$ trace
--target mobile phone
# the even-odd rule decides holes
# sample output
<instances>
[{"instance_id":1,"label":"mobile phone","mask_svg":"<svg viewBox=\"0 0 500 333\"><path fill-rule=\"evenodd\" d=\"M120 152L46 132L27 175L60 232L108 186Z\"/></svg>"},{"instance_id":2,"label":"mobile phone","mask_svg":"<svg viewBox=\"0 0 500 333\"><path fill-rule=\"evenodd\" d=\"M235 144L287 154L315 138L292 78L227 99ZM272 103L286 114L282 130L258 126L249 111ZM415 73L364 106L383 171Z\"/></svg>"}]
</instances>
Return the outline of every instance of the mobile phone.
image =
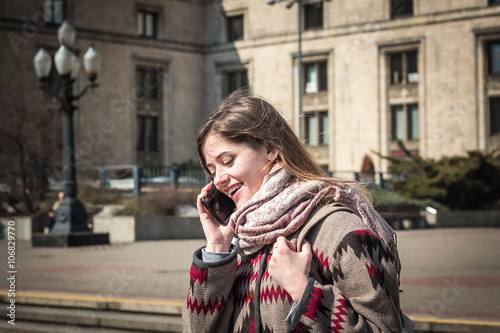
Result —
<instances>
[{"instance_id":1,"label":"mobile phone","mask_svg":"<svg viewBox=\"0 0 500 333\"><path fill-rule=\"evenodd\" d=\"M236 208L234 201L229 197L223 193L217 190L216 186L212 182L212 186L205 197L200 200L202 204L218 222L222 225L227 225L230 216Z\"/></svg>"}]
</instances>

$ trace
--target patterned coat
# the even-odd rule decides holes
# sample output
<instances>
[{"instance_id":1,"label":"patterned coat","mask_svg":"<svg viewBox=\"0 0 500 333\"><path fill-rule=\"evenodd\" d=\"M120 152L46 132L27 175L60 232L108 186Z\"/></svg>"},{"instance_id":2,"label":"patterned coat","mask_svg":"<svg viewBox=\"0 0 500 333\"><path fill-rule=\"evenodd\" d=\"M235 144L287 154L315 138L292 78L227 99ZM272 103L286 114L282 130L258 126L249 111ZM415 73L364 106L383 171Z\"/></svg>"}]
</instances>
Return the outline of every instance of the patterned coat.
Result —
<instances>
[{"instance_id":1,"label":"patterned coat","mask_svg":"<svg viewBox=\"0 0 500 333\"><path fill-rule=\"evenodd\" d=\"M251 256L242 256L234 251L224 259L217 262L203 262L202 249L196 250L190 273L190 287L183 311L184 332L369 332L401 332L404 322L400 309L397 261L383 241L367 227L360 217L350 212L340 211L329 215L308 232L306 238L311 244L313 255L309 282L301 300L295 304L290 295L268 274L267 267L270 257L270 244ZM298 233L289 238L297 238Z\"/></svg>"}]
</instances>

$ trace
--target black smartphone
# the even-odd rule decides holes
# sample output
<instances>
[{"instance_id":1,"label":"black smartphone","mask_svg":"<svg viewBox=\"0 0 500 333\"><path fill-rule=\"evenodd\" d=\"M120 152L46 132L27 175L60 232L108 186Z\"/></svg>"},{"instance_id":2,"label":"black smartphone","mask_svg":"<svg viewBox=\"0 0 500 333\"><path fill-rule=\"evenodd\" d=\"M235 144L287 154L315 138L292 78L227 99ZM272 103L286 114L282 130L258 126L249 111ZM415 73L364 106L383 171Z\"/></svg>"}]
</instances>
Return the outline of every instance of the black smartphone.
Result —
<instances>
[{"instance_id":1,"label":"black smartphone","mask_svg":"<svg viewBox=\"0 0 500 333\"><path fill-rule=\"evenodd\" d=\"M229 197L223 193L218 190L212 182L212 186L208 192L206 197L202 198L201 201L202 204L210 213L221 225L225 225L228 223L229 217L235 210L236 206L233 200Z\"/></svg>"}]
</instances>

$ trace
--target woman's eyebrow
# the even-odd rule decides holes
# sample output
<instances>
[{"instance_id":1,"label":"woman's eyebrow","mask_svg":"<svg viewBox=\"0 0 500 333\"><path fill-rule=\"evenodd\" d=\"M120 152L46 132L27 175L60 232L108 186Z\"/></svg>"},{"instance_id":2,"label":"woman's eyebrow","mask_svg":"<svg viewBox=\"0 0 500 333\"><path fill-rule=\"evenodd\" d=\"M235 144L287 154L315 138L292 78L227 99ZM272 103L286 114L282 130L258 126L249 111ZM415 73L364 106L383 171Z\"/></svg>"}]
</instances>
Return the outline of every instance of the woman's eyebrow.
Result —
<instances>
[{"instance_id":1,"label":"woman's eyebrow","mask_svg":"<svg viewBox=\"0 0 500 333\"><path fill-rule=\"evenodd\" d=\"M228 151L224 151L220 153L215 157L215 160L219 160L220 159L225 155L231 153ZM214 165L210 163L206 163L205 166L206 167L208 168L209 167Z\"/></svg>"},{"instance_id":2,"label":"woman's eyebrow","mask_svg":"<svg viewBox=\"0 0 500 333\"><path fill-rule=\"evenodd\" d=\"M225 151L221 152L218 156L217 154L216 160L218 160L224 156L225 155L231 153L228 151Z\"/></svg>"}]
</instances>

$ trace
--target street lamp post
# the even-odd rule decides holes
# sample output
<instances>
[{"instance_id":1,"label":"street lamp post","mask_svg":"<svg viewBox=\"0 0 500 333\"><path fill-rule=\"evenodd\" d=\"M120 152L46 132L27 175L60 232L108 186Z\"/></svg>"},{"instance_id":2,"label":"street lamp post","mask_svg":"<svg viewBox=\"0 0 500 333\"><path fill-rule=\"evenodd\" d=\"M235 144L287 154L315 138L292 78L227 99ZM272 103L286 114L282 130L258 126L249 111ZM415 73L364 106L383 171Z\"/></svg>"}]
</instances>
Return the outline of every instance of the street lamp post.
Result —
<instances>
[{"instance_id":1,"label":"street lamp post","mask_svg":"<svg viewBox=\"0 0 500 333\"><path fill-rule=\"evenodd\" d=\"M34 65L37 76L41 83L40 88L57 98L60 103L60 110L63 116L63 166L64 188L64 198L56 212L55 223L50 234L63 234L67 235L76 232L90 231L87 225L87 213L85 207L77 198L76 167L74 144L73 114L77 107L72 103L82 97L90 89L99 86L95 82L100 65L100 57L91 45L83 57L84 67L90 82L79 94L73 94L73 86L80 67L79 58L72 52L71 48L75 40L76 32L72 25L65 20L56 33L61 45L54 56L55 67L61 79L61 86L58 91L51 91L48 80L51 71L52 61L51 56L44 48L40 48L34 58Z\"/></svg>"},{"instance_id":2,"label":"street lamp post","mask_svg":"<svg viewBox=\"0 0 500 333\"><path fill-rule=\"evenodd\" d=\"M302 44L302 10L303 0L287 0L286 7L288 9L292 7L296 2L298 9L298 29L297 27L298 33L298 52L297 56L298 68L298 86L297 90L298 94L298 115L299 123L298 130L299 138L301 138L302 125L300 120L302 116ZM266 2L270 5L273 5L279 2L286 1L284 0L270 0Z\"/></svg>"}]
</instances>

